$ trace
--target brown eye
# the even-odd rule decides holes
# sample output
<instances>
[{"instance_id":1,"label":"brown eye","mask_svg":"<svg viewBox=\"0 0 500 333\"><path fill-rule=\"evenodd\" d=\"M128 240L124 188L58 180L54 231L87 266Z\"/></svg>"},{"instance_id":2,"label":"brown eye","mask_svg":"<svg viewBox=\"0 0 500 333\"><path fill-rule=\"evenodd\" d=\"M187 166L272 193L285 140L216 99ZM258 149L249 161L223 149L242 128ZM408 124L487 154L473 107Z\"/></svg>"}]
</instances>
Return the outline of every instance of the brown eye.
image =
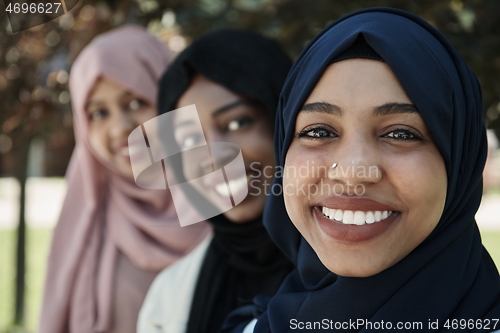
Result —
<instances>
[{"instance_id":1,"label":"brown eye","mask_svg":"<svg viewBox=\"0 0 500 333\"><path fill-rule=\"evenodd\" d=\"M93 112L89 115L90 120L93 121L98 121L103 119L109 115L108 111L103 109L100 109Z\"/></svg>"},{"instance_id":2,"label":"brown eye","mask_svg":"<svg viewBox=\"0 0 500 333\"><path fill-rule=\"evenodd\" d=\"M235 131L243 128L251 124L252 122L253 121L249 118L245 117L238 117L238 118L231 120L227 125L227 130L231 131Z\"/></svg>"},{"instance_id":3,"label":"brown eye","mask_svg":"<svg viewBox=\"0 0 500 333\"><path fill-rule=\"evenodd\" d=\"M204 136L201 134L191 134L182 139L180 143L181 148L186 149L201 145L202 144L204 140Z\"/></svg>"},{"instance_id":4,"label":"brown eye","mask_svg":"<svg viewBox=\"0 0 500 333\"><path fill-rule=\"evenodd\" d=\"M337 135L328 129L323 127L316 127L314 128L308 128L300 132L297 136L298 138L315 139L332 138L337 136Z\"/></svg>"},{"instance_id":5,"label":"brown eye","mask_svg":"<svg viewBox=\"0 0 500 333\"><path fill-rule=\"evenodd\" d=\"M148 103L147 102L143 100L138 98L134 98L128 103L127 108L130 110L136 110L143 107L148 105Z\"/></svg>"},{"instance_id":6,"label":"brown eye","mask_svg":"<svg viewBox=\"0 0 500 333\"><path fill-rule=\"evenodd\" d=\"M129 104L130 109L134 110L139 108L140 106L140 102L139 104L138 100L132 100Z\"/></svg>"},{"instance_id":7,"label":"brown eye","mask_svg":"<svg viewBox=\"0 0 500 333\"><path fill-rule=\"evenodd\" d=\"M421 141L422 137L411 131L407 129L396 129L384 135L384 137L396 140L407 141Z\"/></svg>"}]
</instances>

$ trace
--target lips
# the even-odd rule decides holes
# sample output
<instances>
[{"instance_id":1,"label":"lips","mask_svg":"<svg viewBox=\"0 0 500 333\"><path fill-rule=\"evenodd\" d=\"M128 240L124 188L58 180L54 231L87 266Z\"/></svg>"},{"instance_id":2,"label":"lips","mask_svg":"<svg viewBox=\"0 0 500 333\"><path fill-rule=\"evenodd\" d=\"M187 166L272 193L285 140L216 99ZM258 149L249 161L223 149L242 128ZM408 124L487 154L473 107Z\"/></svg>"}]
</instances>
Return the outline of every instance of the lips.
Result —
<instances>
[{"instance_id":1,"label":"lips","mask_svg":"<svg viewBox=\"0 0 500 333\"><path fill-rule=\"evenodd\" d=\"M394 223L398 220L401 213L391 206L366 198L338 196L334 196L320 200L313 208L313 213L322 231L328 236L336 240L349 243L362 242L377 237L383 233Z\"/></svg>"},{"instance_id":2,"label":"lips","mask_svg":"<svg viewBox=\"0 0 500 333\"><path fill-rule=\"evenodd\" d=\"M203 176L203 184L207 189L211 189L215 187L222 186L220 185L225 184L225 180L223 174L220 172L212 172ZM242 172L242 170L236 170L228 168L224 168L225 173L227 178L229 182L245 177L248 172Z\"/></svg>"},{"instance_id":3,"label":"lips","mask_svg":"<svg viewBox=\"0 0 500 333\"><path fill-rule=\"evenodd\" d=\"M217 197L221 198L225 200L230 197L230 193L234 200L239 202L246 197L250 189L250 183L255 177L252 171L247 169L239 170L232 168L226 168L224 169L227 179L227 184L222 173L223 172L212 172L202 177L200 184L204 189L208 195L216 195L211 198L217 200Z\"/></svg>"},{"instance_id":4,"label":"lips","mask_svg":"<svg viewBox=\"0 0 500 333\"><path fill-rule=\"evenodd\" d=\"M235 179L228 179L229 189L230 187L231 192L235 194L239 192L248 187L248 184L250 177L246 175L241 176ZM227 184L224 182L220 183L219 183L214 186L215 191L220 195L224 197L229 197L229 194Z\"/></svg>"},{"instance_id":5,"label":"lips","mask_svg":"<svg viewBox=\"0 0 500 333\"><path fill-rule=\"evenodd\" d=\"M350 224L359 225L376 223L384 220L395 212L386 210L382 211L357 211L336 209L332 209L325 207L321 207L322 212L324 216L332 220L346 224Z\"/></svg>"},{"instance_id":6,"label":"lips","mask_svg":"<svg viewBox=\"0 0 500 333\"><path fill-rule=\"evenodd\" d=\"M139 144L135 144L134 142L124 142L120 144L119 144L114 147L114 151L116 155L121 157L125 159L130 159L131 156L138 157L146 153L142 148L143 146Z\"/></svg>"},{"instance_id":7,"label":"lips","mask_svg":"<svg viewBox=\"0 0 500 333\"><path fill-rule=\"evenodd\" d=\"M385 204L379 202L365 197L353 196L347 196L331 196L323 199L314 204L314 206L326 207L331 209L335 209L357 211L397 211L397 209L389 205Z\"/></svg>"}]
</instances>

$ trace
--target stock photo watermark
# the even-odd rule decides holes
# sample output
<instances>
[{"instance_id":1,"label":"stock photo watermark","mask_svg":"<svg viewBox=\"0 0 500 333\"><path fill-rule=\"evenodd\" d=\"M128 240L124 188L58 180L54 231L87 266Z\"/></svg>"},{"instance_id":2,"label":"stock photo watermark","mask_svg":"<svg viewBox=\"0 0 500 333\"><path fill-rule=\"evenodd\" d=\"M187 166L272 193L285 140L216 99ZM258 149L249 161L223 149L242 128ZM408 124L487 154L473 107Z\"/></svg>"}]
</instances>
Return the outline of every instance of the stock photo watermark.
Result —
<instances>
[{"instance_id":1,"label":"stock photo watermark","mask_svg":"<svg viewBox=\"0 0 500 333\"><path fill-rule=\"evenodd\" d=\"M35 27L53 20L63 15L73 9L79 2L79 0L50 0L46 1L40 0L4 0L5 10L13 33L15 33Z\"/></svg>"},{"instance_id":2,"label":"stock photo watermark","mask_svg":"<svg viewBox=\"0 0 500 333\"><path fill-rule=\"evenodd\" d=\"M346 195L351 196L362 196L366 193L365 183L379 178L381 174L378 167L353 164L341 165L337 163L326 165L312 161L305 161L299 166L276 167L255 161L246 166L240 146L229 142L206 142L203 130L195 105L190 105L161 115L146 122L132 131L128 139L128 146L134 179L138 186L147 189L168 189L172 196L181 226L185 226L202 221L223 213L237 206L248 198L273 195L298 196L312 198ZM181 117L190 124L189 135L195 134L196 140L190 140L188 145L179 145L175 138L175 117ZM183 204L186 197L199 214L193 214L193 210L185 210ZM274 179L281 179L281 182L273 182Z\"/></svg>"},{"instance_id":3,"label":"stock photo watermark","mask_svg":"<svg viewBox=\"0 0 500 333\"><path fill-rule=\"evenodd\" d=\"M248 195L259 196L263 193L267 196L271 195L282 195L293 196L295 195L311 197L318 196L345 195L352 196L361 196L365 194L366 188L363 183L351 183L350 179L375 179L379 177L380 173L380 169L376 166L359 166L352 165L331 167L324 165L318 165L313 161L306 161L305 165L297 166L274 167L266 166L261 168L259 162L254 162L250 164L251 176L249 182L250 191ZM273 183L273 178L282 178L291 179L292 181L277 183ZM308 183L304 183L308 179L312 181Z\"/></svg>"},{"instance_id":4,"label":"stock photo watermark","mask_svg":"<svg viewBox=\"0 0 500 333\"><path fill-rule=\"evenodd\" d=\"M457 330L494 330L500 327L499 319L448 319L444 321L437 319L433 320L429 319L425 322L420 321L394 322L381 320L379 321L373 321L366 319L357 319L340 322L325 318L320 321L300 321L294 318L289 320L289 326L291 330L356 330L364 329L369 330L409 330L413 331L426 330L436 330L443 329L456 331Z\"/></svg>"}]
</instances>

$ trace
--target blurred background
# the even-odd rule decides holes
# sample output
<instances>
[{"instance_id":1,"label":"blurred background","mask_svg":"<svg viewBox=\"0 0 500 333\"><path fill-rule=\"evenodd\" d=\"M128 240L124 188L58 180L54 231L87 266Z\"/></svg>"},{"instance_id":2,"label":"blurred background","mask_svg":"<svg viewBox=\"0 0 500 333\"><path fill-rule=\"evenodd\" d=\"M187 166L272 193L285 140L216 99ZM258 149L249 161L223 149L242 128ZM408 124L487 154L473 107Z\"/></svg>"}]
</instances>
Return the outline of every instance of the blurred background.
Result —
<instances>
[{"instance_id":1,"label":"blurred background","mask_svg":"<svg viewBox=\"0 0 500 333\"><path fill-rule=\"evenodd\" d=\"M71 11L50 22L38 25L37 17L29 18L30 29L14 33L6 14L4 3L0 3L0 332L36 332L47 256L53 227L58 217L65 191L64 175L74 144L70 96L68 90L68 73L75 58L95 35L125 23L135 23L145 26L162 40L175 52L180 52L194 39L208 32L222 28L240 28L259 32L277 40L294 59L310 39L329 23L341 16L358 9L375 6L402 8L423 17L447 36L477 74L483 87L485 122L490 130L488 134L490 149L484 177L485 193L477 218L485 245L500 268L500 156L497 139L500 129L500 0L422 0L418 1L396 0L374 1L342 0L164 0L111 0L103 1L81 0Z\"/></svg>"}]
</instances>

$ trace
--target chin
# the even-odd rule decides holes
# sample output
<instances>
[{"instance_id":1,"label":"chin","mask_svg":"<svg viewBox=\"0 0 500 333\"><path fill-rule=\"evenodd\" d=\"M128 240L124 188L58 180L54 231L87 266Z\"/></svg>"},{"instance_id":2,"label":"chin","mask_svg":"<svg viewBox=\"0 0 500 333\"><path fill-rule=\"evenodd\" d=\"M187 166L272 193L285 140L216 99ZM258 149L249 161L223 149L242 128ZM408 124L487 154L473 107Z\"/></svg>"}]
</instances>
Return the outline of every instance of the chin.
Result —
<instances>
[{"instance_id":1,"label":"chin","mask_svg":"<svg viewBox=\"0 0 500 333\"><path fill-rule=\"evenodd\" d=\"M251 197L249 195L245 200L235 207L230 210L226 211L224 214L225 217L230 220L234 223L239 224L245 223L255 219L261 216L263 212L265 203L265 199Z\"/></svg>"},{"instance_id":2,"label":"chin","mask_svg":"<svg viewBox=\"0 0 500 333\"><path fill-rule=\"evenodd\" d=\"M323 265L330 271L340 276L349 277L357 277L361 278L375 275L389 268L399 261L397 258L382 258L376 255L372 257L367 253L376 254L375 249L349 249L347 254L343 249L338 247L318 250L313 247Z\"/></svg>"},{"instance_id":3,"label":"chin","mask_svg":"<svg viewBox=\"0 0 500 333\"><path fill-rule=\"evenodd\" d=\"M248 222L260 216L262 214L249 213L249 211L237 209L240 207L236 207L224 213L224 216L232 222L238 224L240 224Z\"/></svg>"},{"instance_id":4,"label":"chin","mask_svg":"<svg viewBox=\"0 0 500 333\"><path fill-rule=\"evenodd\" d=\"M238 224L242 224L247 222L251 220L251 218L249 218L241 214L225 212L224 215L225 217L233 223Z\"/></svg>"},{"instance_id":5,"label":"chin","mask_svg":"<svg viewBox=\"0 0 500 333\"><path fill-rule=\"evenodd\" d=\"M374 267L354 267L351 265L346 266L332 265L328 265L323 263L328 270L340 276L347 277L356 277L360 278L369 277L378 274L385 269L381 269Z\"/></svg>"}]
</instances>

